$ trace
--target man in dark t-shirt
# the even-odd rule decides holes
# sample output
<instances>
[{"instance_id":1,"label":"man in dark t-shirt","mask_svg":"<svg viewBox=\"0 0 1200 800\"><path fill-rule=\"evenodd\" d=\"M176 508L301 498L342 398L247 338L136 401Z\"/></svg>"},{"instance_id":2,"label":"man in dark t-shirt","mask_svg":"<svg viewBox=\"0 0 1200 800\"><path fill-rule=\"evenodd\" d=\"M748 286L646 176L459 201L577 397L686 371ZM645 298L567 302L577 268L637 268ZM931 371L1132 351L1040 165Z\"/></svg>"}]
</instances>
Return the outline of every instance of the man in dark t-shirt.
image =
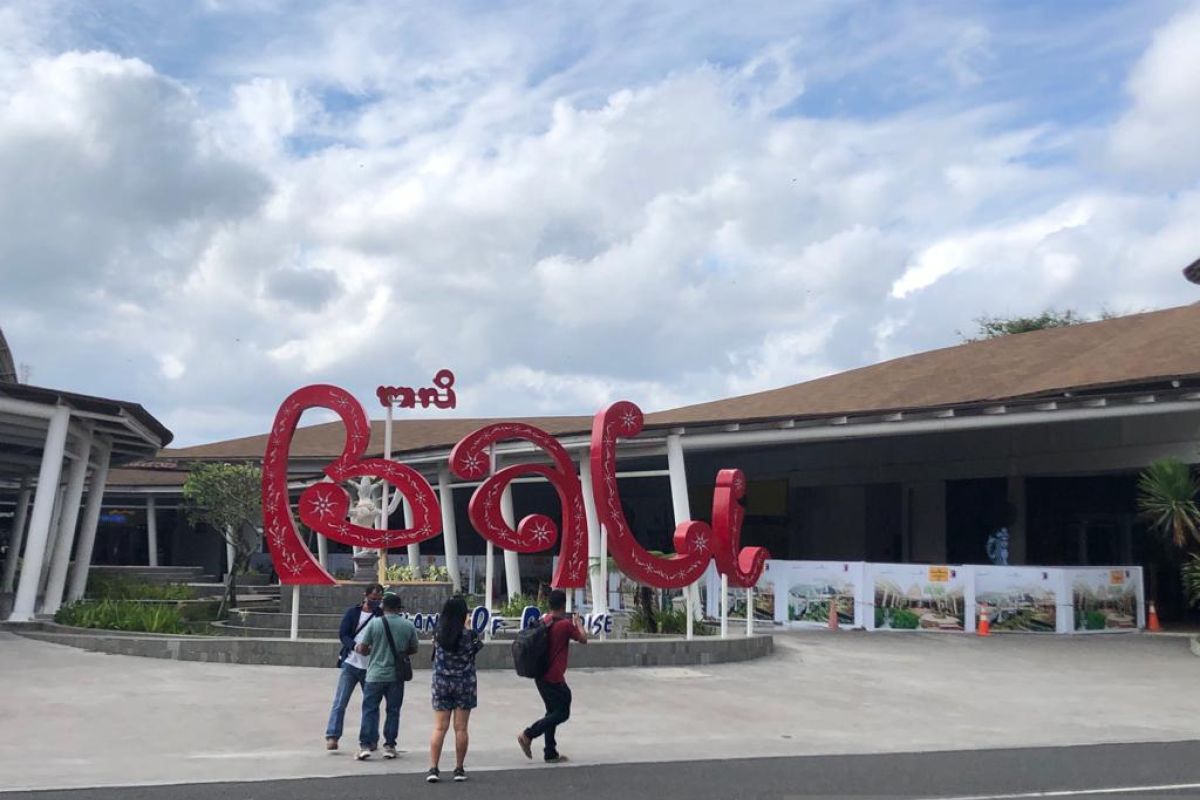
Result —
<instances>
[{"instance_id":1,"label":"man in dark t-shirt","mask_svg":"<svg viewBox=\"0 0 1200 800\"><path fill-rule=\"evenodd\" d=\"M544 758L547 763L561 763L568 759L557 751L556 728L569 719L572 699L571 691L564 678L568 663L570 640L586 645L588 639L587 634L577 616L566 616L566 596L564 591L556 589L549 594L550 613L543 617L542 623L548 626L547 641L547 668L542 677L534 680L546 708L546 715L517 736L518 743L526 757L532 759L532 740L544 735Z\"/></svg>"}]
</instances>

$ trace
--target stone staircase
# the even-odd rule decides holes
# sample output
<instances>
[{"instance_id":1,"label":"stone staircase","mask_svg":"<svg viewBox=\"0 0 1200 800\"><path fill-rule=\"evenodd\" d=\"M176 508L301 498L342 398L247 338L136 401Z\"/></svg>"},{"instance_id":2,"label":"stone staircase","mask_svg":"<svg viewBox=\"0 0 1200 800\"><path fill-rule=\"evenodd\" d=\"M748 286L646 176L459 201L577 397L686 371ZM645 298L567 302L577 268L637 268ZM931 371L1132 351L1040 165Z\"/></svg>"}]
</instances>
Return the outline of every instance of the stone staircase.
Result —
<instances>
[{"instance_id":1,"label":"stone staircase","mask_svg":"<svg viewBox=\"0 0 1200 800\"><path fill-rule=\"evenodd\" d=\"M197 566L119 566L93 565L89 567L89 575L102 575L122 578L146 583L161 584L179 583L184 584L201 583L213 580L213 575L205 573L204 568Z\"/></svg>"}]
</instances>

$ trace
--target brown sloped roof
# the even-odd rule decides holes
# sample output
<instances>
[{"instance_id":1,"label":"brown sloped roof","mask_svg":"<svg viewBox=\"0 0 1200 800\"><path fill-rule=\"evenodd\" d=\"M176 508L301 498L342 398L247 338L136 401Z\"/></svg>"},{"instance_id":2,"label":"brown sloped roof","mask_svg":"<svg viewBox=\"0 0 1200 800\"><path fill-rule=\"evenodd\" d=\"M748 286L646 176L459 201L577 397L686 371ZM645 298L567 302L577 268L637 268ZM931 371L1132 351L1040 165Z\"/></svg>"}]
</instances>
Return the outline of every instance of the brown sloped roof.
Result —
<instances>
[{"instance_id":1,"label":"brown sloped roof","mask_svg":"<svg viewBox=\"0 0 1200 800\"><path fill-rule=\"evenodd\" d=\"M124 486L169 487L183 486L189 474L189 470L181 466L173 469L110 468L106 485L110 490Z\"/></svg>"},{"instance_id":2,"label":"brown sloped roof","mask_svg":"<svg viewBox=\"0 0 1200 800\"><path fill-rule=\"evenodd\" d=\"M14 360L11 350L4 336L2 329L0 329L0 382L5 383L17 383L18 377Z\"/></svg>"},{"instance_id":3,"label":"brown sloped roof","mask_svg":"<svg viewBox=\"0 0 1200 800\"><path fill-rule=\"evenodd\" d=\"M139 404L131 402L18 383L0 383L0 395L42 404L64 403L75 409L117 416L123 413L136 420L146 427L163 443L170 443L174 434Z\"/></svg>"},{"instance_id":4,"label":"brown sloped roof","mask_svg":"<svg viewBox=\"0 0 1200 800\"><path fill-rule=\"evenodd\" d=\"M393 431L394 452L414 452L451 445L468 434L487 424L512 419L449 418L445 419L395 419ZM266 449L267 434L186 448L167 449L160 452L159 459L184 460L226 460L261 459ZM322 458L339 454L344 444L345 429L340 421L297 428L290 452L292 458ZM524 418L520 420L556 435L590 432L591 416ZM373 420L371 440L366 452L369 456L383 453L385 421Z\"/></svg>"},{"instance_id":5,"label":"brown sloped roof","mask_svg":"<svg viewBox=\"0 0 1200 800\"><path fill-rule=\"evenodd\" d=\"M655 427L909 411L1037 398L1071 392L1131 387L1182 378L1200 379L1200 304L1067 327L1006 336L913 355L773 390L679 408L647 415L647 427ZM397 419L394 426L394 453L410 453L450 446L479 427L497 419ZM193 447L162 450L161 460L259 460L268 440L266 434ZM292 458L329 458L341 452L344 434L340 421L297 429L291 451ZM588 433L591 416L522 418L554 435ZM374 421L368 454L380 454L383 448L383 421Z\"/></svg>"},{"instance_id":6,"label":"brown sloped roof","mask_svg":"<svg viewBox=\"0 0 1200 800\"><path fill-rule=\"evenodd\" d=\"M1187 306L1060 328L1017 334L916 354L782 388L650 414L646 424L673 425L893 412L997 402L1143 384L1200 376L1200 303Z\"/></svg>"}]
</instances>

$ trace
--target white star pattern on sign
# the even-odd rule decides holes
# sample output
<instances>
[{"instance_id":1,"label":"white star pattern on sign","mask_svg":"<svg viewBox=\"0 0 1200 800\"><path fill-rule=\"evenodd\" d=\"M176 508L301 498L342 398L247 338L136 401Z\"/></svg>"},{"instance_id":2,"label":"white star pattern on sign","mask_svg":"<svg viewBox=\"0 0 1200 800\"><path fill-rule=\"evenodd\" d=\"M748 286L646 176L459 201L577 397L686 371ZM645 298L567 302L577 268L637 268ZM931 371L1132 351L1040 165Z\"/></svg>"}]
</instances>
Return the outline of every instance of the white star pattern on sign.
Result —
<instances>
[{"instance_id":1,"label":"white star pattern on sign","mask_svg":"<svg viewBox=\"0 0 1200 800\"><path fill-rule=\"evenodd\" d=\"M704 552L708 546L708 535L701 533L696 536L694 540L694 552Z\"/></svg>"},{"instance_id":2,"label":"white star pattern on sign","mask_svg":"<svg viewBox=\"0 0 1200 800\"><path fill-rule=\"evenodd\" d=\"M321 496L311 501L310 510L321 518L332 515L333 511L333 502L327 497Z\"/></svg>"},{"instance_id":3,"label":"white star pattern on sign","mask_svg":"<svg viewBox=\"0 0 1200 800\"><path fill-rule=\"evenodd\" d=\"M532 533L534 541L539 544L544 544L549 542L551 538L551 532L547 523L539 522L532 529Z\"/></svg>"},{"instance_id":4,"label":"white star pattern on sign","mask_svg":"<svg viewBox=\"0 0 1200 800\"><path fill-rule=\"evenodd\" d=\"M622 415L621 420L623 427L627 430L633 430L636 425L637 417L635 413L627 409Z\"/></svg>"},{"instance_id":5,"label":"white star pattern on sign","mask_svg":"<svg viewBox=\"0 0 1200 800\"><path fill-rule=\"evenodd\" d=\"M482 471L483 465L481 454L477 453L472 453L463 459L462 466L464 470L472 477Z\"/></svg>"}]
</instances>

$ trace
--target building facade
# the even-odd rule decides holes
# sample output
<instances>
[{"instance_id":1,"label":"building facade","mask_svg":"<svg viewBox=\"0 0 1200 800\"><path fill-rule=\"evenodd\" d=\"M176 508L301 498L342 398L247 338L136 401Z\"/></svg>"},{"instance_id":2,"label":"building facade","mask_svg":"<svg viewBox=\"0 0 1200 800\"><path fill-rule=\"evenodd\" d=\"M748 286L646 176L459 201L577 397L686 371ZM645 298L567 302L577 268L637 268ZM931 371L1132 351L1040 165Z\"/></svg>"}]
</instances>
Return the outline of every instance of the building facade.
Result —
<instances>
[{"instance_id":1,"label":"building facade","mask_svg":"<svg viewBox=\"0 0 1200 800\"><path fill-rule=\"evenodd\" d=\"M670 535L680 518L709 519L713 480L719 468L740 467L749 478L743 545L766 545L776 558L796 560L858 560L903 563L987 563L987 536L1003 525L1010 533L1010 564L1047 566L1142 565L1165 617L1184 613L1177 580L1177 555L1148 533L1137 512L1136 482L1139 471L1164 456L1200 463L1200 304L1075 326L1003 337L910 356L778 389L646 415L645 431L618 449L622 501L637 538L649 549L670 551ZM173 450L111 471L94 558L112 563L196 564L216 575L225 568L221 540L190 529L179 512L180 490L190 464L209 461L262 461L266 435ZM395 423L393 453L452 496L458 553L468 557L484 553L484 542L472 529L465 510L474 486L450 481L446 466L449 451L460 438L492 420L400 420ZM290 474L297 492L342 451L340 422L298 429L290 456ZM578 461L588 451L591 417L522 419L553 434ZM533 512L558 515L557 496L548 484L532 482L514 486L515 518ZM549 557L523 556L507 569L510 583L531 585L549 578ZM539 453L522 443L499 447L500 466L539 460ZM383 454L383 422L375 422L367 456ZM420 545L421 556L444 555L441 538ZM327 544L331 560L346 549Z\"/></svg>"}]
</instances>

